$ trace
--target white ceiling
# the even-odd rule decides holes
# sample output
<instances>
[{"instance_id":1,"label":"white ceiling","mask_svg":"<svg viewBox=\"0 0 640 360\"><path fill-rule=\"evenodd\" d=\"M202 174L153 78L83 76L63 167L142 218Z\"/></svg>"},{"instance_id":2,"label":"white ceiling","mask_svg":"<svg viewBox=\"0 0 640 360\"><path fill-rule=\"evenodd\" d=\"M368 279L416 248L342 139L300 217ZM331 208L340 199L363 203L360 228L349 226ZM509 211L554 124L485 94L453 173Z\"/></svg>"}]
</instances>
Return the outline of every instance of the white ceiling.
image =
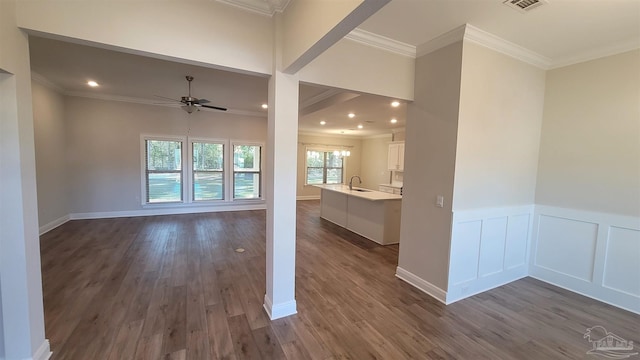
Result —
<instances>
[{"instance_id":1,"label":"white ceiling","mask_svg":"<svg viewBox=\"0 0 640 360\"><path fill-rule=\"evenodd\" d=\"M228 107L231 112L266 114L260 105L267 102L268 78L230 72L141 56L32 36L30 40L31 67L33 71L62 89L65 94L102 98L118 98L145 103L158 103L166 101L154 95L177 99L188 94L188 83L185 78L187 74L195 77L192 83L192 97L209 99L212 105ZM86 85L88 80L95 80L101 85L96 88L90 88Z\"/></svg>"},{"instance_id":2,"label":"white ceiling","mask_svg":"<svg viewBox=\"0 0 640 360\"><path fill-rule=\"evenodd\" d=\"M548 0L545 4L525 12L519 12L503 4L503 0L393 0L363 23L358 28L417 47L438 36L467 23L503 39L518 45L550 59L554 63L565 63L569 60L610 54L618 49L627 50L640 47L640 0Z\"/></svg>"},{"instance_id":3,"label":"white ceiling","mask_svg":"<svg viewBox=\"0 0 640 360\"><path fill-rule=\"evenodd\" d=\"M640 47L640 0L549 0L546 4L524 13L512 9L502 4L502 0L393 0L360 26L361 30L417 47L466 23L523 47L551 60L552 64L564 64ZM210 100L212 105L227 107L233 113L266 117L266 111L259 106L267 101L268 78L229 72L41 38L31 37L30 44L32 69L67 94L148 103L161 102L155 95L177 99L187 94L186 74L195 77L192 87L192 96ZM364 136L387 133L405 126L406 103L395 109L389 106L392 99L301 84L300 91L300 130L306 132L318 132ZM287 1L251 0L255 3L268 3L270 11L280 11L273 4L284 6ZM87 88L86 83L90 78L102 84L97 88ZM242 7L245 1L217 0ZM349 111L357 114L353 120L347 117ZM398 124L390 124L389 119L396 117ZM357 124L362 124L365 128L358 131ZM322 127L319 121L327 121Z\"/></svg>"},{"instance_id":4,"label":"white ceiling","mask_svg":"<svg viewBox=\"0 0 640 360\"><path fill-rule=\"evenodd\" d=\"M185 75L195 76L192 85L192 97L209 99L211 105L226 107L230 113L266 117L267 111L260 106L268 101L268 78L225 71L169 61L32 36L30 40L31 67L37 78L57 87L60 92L69 95L170 106L181 106L178 102L173 103L156 96L178 99L187 95L188 87ZM354 94L341 90L304 84L300 84L300 112L299 130L303 132L318 132L330 134L344 134L354 136L367 136L387 133L404 126L404 105L396 109L390 106L391 99L367 94ZM101 86L92 89L86 85L89 80L97 81ZM356 112L357 116L354 120L346 117L349 112ZM398 124L388 123L392 116L398 117ZM202 109L214 115L216 110ZM364 129L357 129L357 124L364 124ZM320 125L321 120L326 121L326 126Z\"/></svg>"}]
</instances>

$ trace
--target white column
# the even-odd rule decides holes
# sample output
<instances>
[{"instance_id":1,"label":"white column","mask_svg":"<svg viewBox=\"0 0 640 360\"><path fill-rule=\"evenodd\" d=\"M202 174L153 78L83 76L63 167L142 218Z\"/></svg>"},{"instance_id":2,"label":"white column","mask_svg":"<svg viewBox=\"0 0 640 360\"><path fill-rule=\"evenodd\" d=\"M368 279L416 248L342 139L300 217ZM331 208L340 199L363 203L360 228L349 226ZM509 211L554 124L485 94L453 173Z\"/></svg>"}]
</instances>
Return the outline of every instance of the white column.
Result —
<instances>
[{"instance_id":1,"label":"white column","mask_svg":"<svg viewBox=\"0 0 640 360\"><path fill-rule=\"evenodd\" d=\"M49 343L45 338L37 207L34 139L28 41L27 35L16 27L16 2L12 0L2 0L0 4L0 75L0 322L0 359L27 359L42 360L49 357Z\"/></svg>"},{"instance_id":2,"label":"white column","mask_svg":"<svg viewBox=\"0 0 640 360\"><path fill-rule=\"evenodd\" d=\"M0 106L1 110L0 135L0 307L3 338L0 343L1 358L12 359L46 359L49 355L49 343L44 337L44 318L42 298L42 290L35 177L35 164L32 119L27 109L26 114L20 107L26 109L27 105L20 103L18 94L24 93L28 90L20 87L26 85L30 92L29 81L20 83L15 75L4 74L0 71ZM27 99L30 107L31 96L26 93Z\"/></svg>"},{"instance_id":3,"label":"white column","mask_svg":"<svg viewBox=\"0 0 640 360\"><path fill-rule=\"evenodd\" d=\"M296 182L298 111L298 91L299 83L296 75L288 75L276 70L269 81L268 139L267 146L267 222L266 245L266 290L264 307L272 320L296 313L295 288L295 253L296 231Z\"/></svg>"}]
</instances>

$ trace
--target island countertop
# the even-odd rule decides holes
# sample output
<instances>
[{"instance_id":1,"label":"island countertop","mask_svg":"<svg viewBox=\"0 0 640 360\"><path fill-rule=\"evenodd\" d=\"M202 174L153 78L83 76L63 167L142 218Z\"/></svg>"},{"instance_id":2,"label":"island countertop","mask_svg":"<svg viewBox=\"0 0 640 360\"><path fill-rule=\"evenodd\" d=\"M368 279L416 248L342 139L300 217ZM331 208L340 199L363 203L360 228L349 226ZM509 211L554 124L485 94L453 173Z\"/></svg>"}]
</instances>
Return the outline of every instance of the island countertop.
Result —
<instances>
[{"instance_id":1,"label":"island countertop","mask_svg":"<svg viewBox=\"0 0 640 360\"><path fill-rule=\"evenodd\" d=\"M363 189L358 187L353 187L353 190L350 190L348 185L340 184L331 184L329 185L315 185L315 186L325 190L333 191L356 197L372 201L393 200L401 200L402 196L400 195L387 193L374 190L367 189ZM365 190L363 191L357 191L359 190Z\"/></svg>"}]
</instances>

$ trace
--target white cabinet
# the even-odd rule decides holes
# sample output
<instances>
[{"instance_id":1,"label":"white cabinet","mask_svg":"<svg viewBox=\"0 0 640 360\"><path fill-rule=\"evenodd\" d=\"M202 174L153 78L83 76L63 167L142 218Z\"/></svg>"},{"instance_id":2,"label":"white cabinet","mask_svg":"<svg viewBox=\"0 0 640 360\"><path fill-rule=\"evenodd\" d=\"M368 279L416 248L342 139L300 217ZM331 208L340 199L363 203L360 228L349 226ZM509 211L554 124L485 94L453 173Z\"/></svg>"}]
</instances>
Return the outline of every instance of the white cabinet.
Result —
<instances>
[{"instance_id":1,"label":"white cabinet","mask_svg":"<svg viewBox=\"0 0 640 360\"><path fill-rule=\"evenodd\" d=\"M404 171L404 150L405 146L404 142L394 142L389 144L388 157L388 170L393 171Z\"/></svg>"}]
</instances>

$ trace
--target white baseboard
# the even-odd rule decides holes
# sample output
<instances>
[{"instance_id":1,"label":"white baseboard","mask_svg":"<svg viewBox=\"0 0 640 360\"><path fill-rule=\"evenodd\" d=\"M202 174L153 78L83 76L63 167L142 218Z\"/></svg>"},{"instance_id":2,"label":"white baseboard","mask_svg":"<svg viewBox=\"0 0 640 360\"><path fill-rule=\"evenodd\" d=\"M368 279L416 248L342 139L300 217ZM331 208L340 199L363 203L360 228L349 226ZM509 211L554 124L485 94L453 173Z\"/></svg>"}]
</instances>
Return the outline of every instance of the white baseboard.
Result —
<instances>
[{"instance_id":1,"label":"white baseboard","mask_svg":"<svg viewBox=\"0 0 640 360\"><path fill-rule=\"evenodd\" d=\"M263 306L271 320L274 320L288 316L293 315L297 313L297 305L296 300L292 300L284 303L274 305L269 297L265 294Z\"/></svg>"},{"instance_id":2,"label":"white baseboard","mask_svg":"<svg viewBox=\"0 0 640 360\"><path fill-rule=\"evenodd\" d=\"M240 204L222 205L187 207L162 207L137 210L102 212L74 213L70 214L70 220L107 218L128 217L167 215L214 212L242 211L255 210L262 210L266 209L266 203L258 203L256 204Z\"/></svg>"},{"instance_id":3,"label":"white baseboard","mask_svg":"<svg viewBox=\"0 0 640 360\"><path fill-rule=\"evenodd\" d=\"M35 353L32 358L32 360L47 360L51 357L52 353L50 350L50 346L49 341L50 340L46 339L44 341Z\"/></svg>"},{"instance_id":4,"label":"white baseboard","mask_svg":"<svg viewBox=\"0 0 640 360\"><path fill-rule=\"evenodd\" d=\"M40 226L39 231L39 235L42 235L62 225L67 222L71 219L69 214L63 216L48 223L42 226Z\"/></svg>"},{"instance_id":5,"label":"white baseboard","mask_svg":"<svg viewBox=\"0 0 640 360\"><path fill-rule=\"evenodd\" d=\"M182 214L216 212L243 211L256 210L265 210L267 205L263 202L258 203L232 204L228 204L200 206L193 206L187 207L183 206L159 207L154 207L147 209L119 211L94 212L78 213L72 213L59 218L44 225L39 228L39 234L42 235L72 220L111 218L126 217L133 217Z\"/></svg>"},{"instance_id":6,"label":"white baseboard","mask_svg":"<svg viewBox=\"0 0 640 360\"><path fill-rule=\"evenodd\" d=\"M320 195L308 195L306 196L298 196L297 195L296 200L319 200L321 199Z\"/></svg>"},{"instance_id":7,"label":"white baseboard","mask_svg":"<svg viewBox=\"0 0 640 360\"><path fill-rule=\"evenodd\" d=\"M447 304L446 300L447 298L447 292L434 285L410 272L397 266L396 273L396 277L406 282L439 301L444 304Z\"/></svg>"},{"instance_id":8,"label":"white baseboard","mask_svg":"<svg viewBox=\"0 0 640 360\"><path fill-rule=\"evenodd\" d=\"M568 286L564 284L564 281L555 281L553 275L545 274L530 274L529 277L533 278L538 280L552 285L584 296L615 307L631 312L635 313L640 315L640 310L638 309L637 302L635 302L636 306L634 307L632 303L631 306L625 306L617 299L619 301L612 301L606 300L607 296L598 295L593 293L593 291L583 291L577 290L575 286Z\"/></svg>"},{"instance_id":9,"label":"white baseboard","mask_svg":"<svg viewBox=\"0 0 640 360\"><path fill-rule=\"evenodd\" d=\"M527 277L527 272L528 270L526 265L521 265L523 266L495 273L478 279L473 280L468 283L450 285L448 289L446 303L447 305L492 289L496 288L520 279Z\"/></svg>"}]
</instances>

